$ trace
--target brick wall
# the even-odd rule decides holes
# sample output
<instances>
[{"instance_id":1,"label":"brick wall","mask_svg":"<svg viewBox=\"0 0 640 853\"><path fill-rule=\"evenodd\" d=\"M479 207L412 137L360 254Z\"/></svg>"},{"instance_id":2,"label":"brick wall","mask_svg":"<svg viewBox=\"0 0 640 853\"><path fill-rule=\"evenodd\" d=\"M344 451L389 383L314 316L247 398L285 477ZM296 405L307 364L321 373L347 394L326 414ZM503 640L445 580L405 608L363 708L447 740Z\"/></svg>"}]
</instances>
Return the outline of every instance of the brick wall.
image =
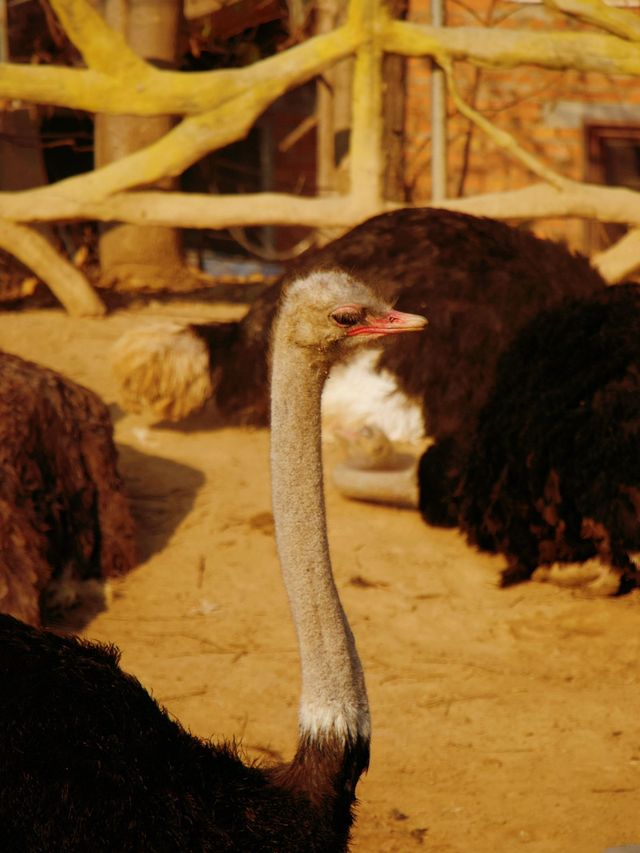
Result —
<instances>
[{"instance_id":1,"label":"brick wall","mask_svg":"<svg viewBox=\"0 0 640 853\"><path fill-rule=\"evenodd\" d=\"M640 80L577 72L553 72L528 66L509 70L478 69L461 61L454 66L460 95L499 127L513 134L521 145L563 176L583 180L588 177L584 128L589 124L640 126ZM455 111L449 103L447 127L448 153L448 197L455 197L519 188L537 179ZM315 113L315 83L311 83L285 95L268 110L263 125L269 128L273 153L272 186L280 191L311 195L316 191L315 178L316 131L312 125L290 146L286 137ZM431 65L428 59L407 59L404 178L407 199L417 204L431 198ZM529 30L582 29L582 25L533 3L523 4L503 0L446 0L446 19L449 26L487 27L486 38L491 38L491 26ZM566 239L573 247L588 251L587 228L583 220L548 220L531 225L539 232L557 239ZM408 19L416 23L430 23L430 0L410 0ZM296 242L291 234L283 238L278 228L278 247ZM298 229L295 238L302 236L307 229Z\"/></svg>"},{"instance_id":2,"label":"brick wall","mask_svg":"<svg viewBox=\"0 0 640 853\"><path fill-rule=\"evenodd\" d=\"M508 70L475 69L466 63L456 63L456 78L460 94L500 128L512 133L520 144L564 176L581 180L586 178L585 125L590 123L640 125L640 81L634 78L575 72L552 72L530 67ZM448 150L448 196L469 195L516 188L531 183L535 178L516 161L499 151L481 131L473 127L449 105L447 128ZM406 130L407 137L406 178L412 201L418 202L430 199L431 179L431 74L428 60L411 59L408 68ZM446 21L449 26L495 26L503 28L577 30L583 27L572 20L537 5L487 0L465 0L464 4L446 0ZM539 223L535 229L550 236L567 239L571 245L586 250L584 224L579 221L562 220ZM410 0L409 21L426 24L430 22L430 0Z\"/></svg>"}]
</instances>

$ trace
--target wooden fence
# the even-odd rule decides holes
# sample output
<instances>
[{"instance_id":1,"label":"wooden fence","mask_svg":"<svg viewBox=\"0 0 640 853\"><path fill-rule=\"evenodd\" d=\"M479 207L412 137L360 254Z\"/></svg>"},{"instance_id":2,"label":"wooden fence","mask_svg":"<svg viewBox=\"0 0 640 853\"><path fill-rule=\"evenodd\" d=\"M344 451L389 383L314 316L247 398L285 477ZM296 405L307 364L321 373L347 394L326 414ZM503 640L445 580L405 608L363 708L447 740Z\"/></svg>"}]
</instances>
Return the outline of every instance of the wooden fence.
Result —
<instances>
[{"instance_id":1,"label":"wooden fence","mask_svg":"<svg viewBox=\"0 0 640 853\"><path fill-rule=\"evenodd\" d=\"M547 5L599 27L603 32L560 32L490 31L468 27L434 28L391 19L382 0L350 0L345 25L245 68L188 73L157 69L136 55L121 36L109 28L87 0L49 0L67 34L82 55L86 69L0 63L0 97L9 102L43 103L101 113L182 116L181 121L158 142L99 169L36 189L0 193L0 246L37 272L72 314L99 314L105 309L85 278L27 223L79 219L202 228L270 224L348 227L395 205L383 198L384 155L382 141L382 62L384 53L432 57L446 72L450 96L460 111L541 179L523 190L440 202L442 206L498 217L587 216L640 226L640 195L627 189L581 184L558 175L462 101L455 86L454 62L462 60L483 66L503 67L530 64L552 69L572 68L640 76L640 19L631 11L609 8L600 0L546 0ZM208 153L243 137L266 107L291 88L304 83L347 56L355 56L349 165L349 191L340 197L302 198L278 192L223 196L134 190L169 175L176 175ZM630 266L629 255L640 254L640 238L636 229L601 259L601 269L613 280Z\"/></svg>"}]
</instances>

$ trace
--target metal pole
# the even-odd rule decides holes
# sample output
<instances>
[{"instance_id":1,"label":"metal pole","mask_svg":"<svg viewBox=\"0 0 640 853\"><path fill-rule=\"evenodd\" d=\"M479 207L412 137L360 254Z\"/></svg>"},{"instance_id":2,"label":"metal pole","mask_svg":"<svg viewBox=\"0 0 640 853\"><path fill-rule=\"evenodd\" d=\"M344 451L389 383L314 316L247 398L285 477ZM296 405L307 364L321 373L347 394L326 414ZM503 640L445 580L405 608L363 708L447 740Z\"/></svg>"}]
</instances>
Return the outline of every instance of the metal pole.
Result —
<instances>
[{"instance_id":1,"label":"metal pole","mask_svg":"<svg viewBox=\"0 0 640 853\"><path fill-rule=\"evenodd\" d=\"M432 96L432 119L431 124L432 152L431 170L432 186L432 201L436 202L445 199L447 195L447 128L446 81L444 72L438 67L436 63L432 62L431 92ZM431 0L431 18L433 27L440 27L444 25L445 12L444 7L444 0Z\"/></svg>"}]
</instances>

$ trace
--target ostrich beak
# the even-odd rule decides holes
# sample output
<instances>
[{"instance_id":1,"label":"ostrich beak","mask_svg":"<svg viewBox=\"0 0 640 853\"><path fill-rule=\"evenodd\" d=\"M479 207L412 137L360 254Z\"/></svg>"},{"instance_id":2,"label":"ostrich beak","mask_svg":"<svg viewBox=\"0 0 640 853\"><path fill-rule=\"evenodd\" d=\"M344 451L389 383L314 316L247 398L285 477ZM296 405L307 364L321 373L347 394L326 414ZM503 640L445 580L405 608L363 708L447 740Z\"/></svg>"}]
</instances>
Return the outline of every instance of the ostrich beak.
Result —
<instances>
[{"instance_id":1,"label":"ostrich beak","mask_svg":"<svg viewBox=\"0 0 640 853\"><path fill-rule=\"evenodd\" d=\"M350 336L360 335L375 336L394 334L405 332L420 331L428 324L428 320L422 316L393 310L382 316L376 316L368 315L363 323L353 327L346 333Z\"/></svg>"}]
</instances>

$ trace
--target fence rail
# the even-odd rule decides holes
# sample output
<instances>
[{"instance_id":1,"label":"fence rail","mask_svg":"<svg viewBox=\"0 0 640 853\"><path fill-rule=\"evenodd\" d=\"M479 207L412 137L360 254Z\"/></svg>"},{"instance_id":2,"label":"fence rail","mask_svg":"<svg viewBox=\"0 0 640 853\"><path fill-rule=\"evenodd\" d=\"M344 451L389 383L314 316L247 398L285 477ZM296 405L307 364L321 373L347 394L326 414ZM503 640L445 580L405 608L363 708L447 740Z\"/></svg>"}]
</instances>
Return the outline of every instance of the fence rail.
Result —
<instances>
[{"instance_id":1,"label":"fence rail","mask_svg":"<svg viewBox=\"0 0 640 853\"><path fill-rule=\"evenodd\" d=\"M0 98L43 103L104 113L173 114L182 116L180 123L156 143L103 167L50 185L19 192L0 192L0 247L17 255L43 278L71 313L96 314L103 310L99 299L83 276L26 224L72 218L198 228L218 228L236 225L289 224L345 228L398 205L385 199L382 114L382 63L385 52L433 58L446 72L450 97L464 115L543 181L519 191L438 202L440 206L500 217L587 216L640 226L640 193L579 183L558 175L463 102L456 89L452 63L457 60L501 68L529 64L551 69L569 68L640 76L640 26L634 13L605 6L600 0L547 0L547 4L598 26L606 32L532 32L422 26L392 19L382 0L351 0L343 26L245 68L186 73L156 69L135 54L120 35L109 28L87 0L49 0L67 34L82 55L87 67L80 69L0 63ZM262 111L286 91L309 80L345 57L355 56L349 162L349 191L337 197L300 198L280 192L227 196L135 191L135 187L176 175L208 153L245 136ZM598 259L602 270L612 281L627 272L640 240L632 235Z\"/></svg>"}]
</instances>

